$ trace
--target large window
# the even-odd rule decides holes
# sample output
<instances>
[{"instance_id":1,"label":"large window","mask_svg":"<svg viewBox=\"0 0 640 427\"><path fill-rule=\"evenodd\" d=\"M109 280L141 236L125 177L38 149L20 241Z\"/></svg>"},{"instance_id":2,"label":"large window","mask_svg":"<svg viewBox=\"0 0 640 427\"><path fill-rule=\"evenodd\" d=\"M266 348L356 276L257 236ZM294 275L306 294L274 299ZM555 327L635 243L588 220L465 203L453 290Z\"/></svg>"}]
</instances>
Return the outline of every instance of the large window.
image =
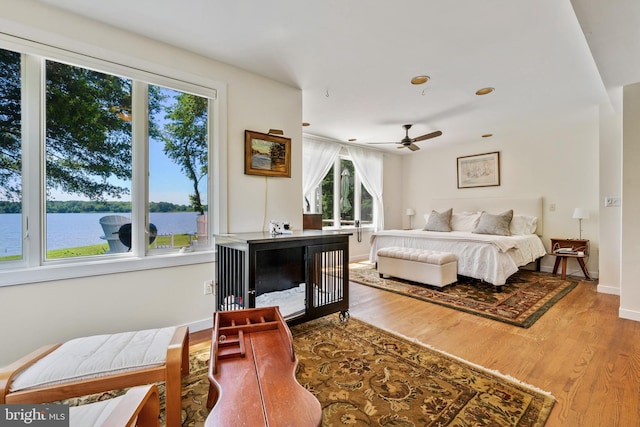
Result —
<instances>
[{"instance_id":1,"label":"large window","mask_svg":"<svg viewBox=\"0 0 640 427\"><path fill-rule=\"evenodd\" d=\"M46 61L45 154L46 216L46 259L99 255L116 252L114 245L118 240L117 230L105 225L105 218L115 210L113 200L131 208L132 145L131 116L132 80L52 61Z\"/></svg>"},{"instance_id":2,"label":"large window","mask_svg":"<svg viewBox=\"0 0 640 427\"><path fill-rule=\"evenodd\" d=\"M213 151L216 89L156 75L139 70L63 52L64 61L58 61L39 54L44 48L36 48L34 53L28 45L22 53L0 48L0 233L0 270L17 271L60 264L81 265L86 261L99 260L117 264L119 260L141 259L158 255L190 253L210 249L212 182L210 175Z\"/></svg>"},{"instance_id":3,"label":"large window","mask_svg":"<svg viewBox=\"0 0 640 427\"><path fill-rule=\"evenodd\" d=\"M149 134L149 201L148 210L150 221L158 235L152 244L153 248L180 247L206 247L208 243L208 194L207 190L208 162L208 98L158 86L149 86L149 104L155 105L150 116L151 128Z\"/></svg>"},{"instance_id":4,"label":"large window","mask_svg":"<svg viewBox=\"0 0 640 427\"><path fill-rule=\"evenodd\" d=\"M22 181L21 174L22 166L21 123L21 57L19 53L0 49L0 213L0 237L0 259L9 260L17 260L22 259L23 254L22 237Z\"/></svg>"},{"instance_id":5,"label":"large window","mask_svg":"<svg viewBox=\"0 0 640 427\"><path fill-rule=\"evenodd\" d=\"M371 225L373 221L373 198L362 184L360 178L356 172L353 163L348 156L338 156L318 187L307 196L308 201L313 200L313 204L310 208L309 212L322 213L323 227L354 227L359 220L360 226Z\"/></svg>"}]
</instances>

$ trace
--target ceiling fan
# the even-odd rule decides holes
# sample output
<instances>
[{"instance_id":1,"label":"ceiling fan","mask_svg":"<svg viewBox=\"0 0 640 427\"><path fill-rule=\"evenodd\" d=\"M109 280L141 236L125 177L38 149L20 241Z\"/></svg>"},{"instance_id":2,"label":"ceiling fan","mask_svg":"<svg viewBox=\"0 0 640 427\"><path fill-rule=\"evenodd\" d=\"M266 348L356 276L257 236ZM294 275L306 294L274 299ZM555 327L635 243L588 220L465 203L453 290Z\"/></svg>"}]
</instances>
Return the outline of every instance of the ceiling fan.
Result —
<instances>
[{"instance_id":1,"label":"ceiling fan","mask_svg":"<svg viewBox=\"0 0 640 427\"><path fill-rule=\"evenodd\" d=\"M407 124L403 125L406 133L405 137L400 141L395 144L402 144L397 148L401 149L406 147L413 151L419 151L420 147L414 143L417 142L422 141L443 135L441 131L437 131L414 138L410 138L408 134L409 129L412 127L412 124ZM391 142L372 142L371 144L391 144Z\"/></svg>"}]
</instances>

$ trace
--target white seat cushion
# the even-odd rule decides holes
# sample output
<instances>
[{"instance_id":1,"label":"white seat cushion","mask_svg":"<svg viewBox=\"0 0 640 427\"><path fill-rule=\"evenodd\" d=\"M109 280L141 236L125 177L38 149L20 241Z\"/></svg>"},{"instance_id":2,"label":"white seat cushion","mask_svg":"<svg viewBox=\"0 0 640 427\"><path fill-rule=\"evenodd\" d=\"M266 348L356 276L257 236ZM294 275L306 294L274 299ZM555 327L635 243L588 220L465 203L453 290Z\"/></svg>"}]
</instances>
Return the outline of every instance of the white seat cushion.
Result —
<instances>
[{"instance_id":1,"label":"white seat cushion","mask_svg":"<svg viewBox=\"0 0 640 427\"><path fill-rule=\"evenodd\" d=\"M69 427L81 427L102 426L105 421L124 397L124 395L93 403L69 408Z\"/></svg>"},{"instance_id":2,"label":"white seat cushion","mask_svg":"<svg viewBox=\"0 0 640 427\"><path fill-rule=\"evenodd\" d=\"M176 329L174 326L165 328L77 338L64 343L57 349L17 375L10 386L10 391L14 391L116 374L146 367L159 366L165 364L167 349Z\"/></svg>"},{"instance_id":3,"label":"white seat cushion","mask_svg":"<svg viewBox=\"0 0 640 427\"><path fill-rule=\"evenodd\" d=\"M380 249L377 253L378 257L382 256L384 257L401 259L437 265L443 265L457 260L456 255L452 253L435 251L430 250L409 248L397 247L388 247Z\"/></svg>"}]
</instances>

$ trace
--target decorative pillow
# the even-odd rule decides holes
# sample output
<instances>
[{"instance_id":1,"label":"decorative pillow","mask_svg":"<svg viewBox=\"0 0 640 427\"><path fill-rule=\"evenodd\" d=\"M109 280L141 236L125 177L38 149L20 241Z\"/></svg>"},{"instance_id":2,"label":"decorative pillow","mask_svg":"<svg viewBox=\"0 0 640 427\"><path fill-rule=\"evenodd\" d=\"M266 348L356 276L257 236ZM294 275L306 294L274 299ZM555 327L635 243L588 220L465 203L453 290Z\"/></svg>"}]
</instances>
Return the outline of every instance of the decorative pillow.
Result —
<instances>
[{"instance_id":1,"label":"decorative pillow","mask_svg":"<svg viewBox=\"0 0 640 427\"><path fill-rule=\"evenodd\" d=\"M519 215L514 215L510 225L510 230L512 235L523 235L534 234L537 228L537 217L533 216Z\"/></svg>"},{"instance_id":2,"label":"decorative pillow","mask_svg":"<svg viewBox=\"0 0 640 427\"><path fill-rule=\"evenodd\" d=\"M483 211L473 232L477 234L505 235L506 236L511 235L510 230L510 224L513 217L513 210L510 210L497 215L489 214Z\"/></svg>"},{"instance_id":3,"label":"decorative pillow","mask_svg":"<svg viewBox=\"0 0 640 427\"><path fill-rule=\"evenodd\" d=\"M434 210L430 214L425 227L424 230L428 231L451 232L451 224L452 208L451 208L443 212L439 213Z\"/></svg>"},{"instance_id":4,"label":"decorative pillow","mask_svg":"<svg viewBox=\"0 0 640 427\"><path fill-rule=\"evenodd\" d=\"M472 232L476 226L482 212L462 212L460 213L453 213L451 219L451 227L452 231Z\"/></svg>"}]
</instances>

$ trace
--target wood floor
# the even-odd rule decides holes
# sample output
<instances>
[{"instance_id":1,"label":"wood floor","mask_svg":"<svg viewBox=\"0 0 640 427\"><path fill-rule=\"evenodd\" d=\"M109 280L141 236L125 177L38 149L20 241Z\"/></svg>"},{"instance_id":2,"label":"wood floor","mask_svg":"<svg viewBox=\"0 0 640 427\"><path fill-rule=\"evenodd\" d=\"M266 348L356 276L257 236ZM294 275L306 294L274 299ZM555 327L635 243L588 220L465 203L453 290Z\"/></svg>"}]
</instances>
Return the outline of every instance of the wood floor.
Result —
<instances>
[{"instance_id":1,"label":"wood floor","mask_svg":"<svg viewBox=\"0 0 640 427\"><path fill-rule=\"evenodd\" d=\"M594 282L582 282L529 328L524 329L354 283L350 287L350 312L352 316L377 326L420 341L469 361L513 377L521 381L553 394L557 400L546 426L580 427L591 426L614 427L640 426L640 322L618 318L619 297L597 293Z\"/></svg>"},{"instance_id":2,"label":"wood floor","mask_svg":"<svg viewBox=\"0 0 640 427\"><path fill-rule=\"evenodd\" d=\"M379 327L417 340L474 363L510 376L554 395L557 400L546 427L621 427L640 426L640 323L618 318L619 296L596 293L596 285L592 282L582 282L529 328L524 329L361 285L352 282L350 288L350 315ZM195 334L194 339L210 339L210 332Z\"/></svg>"}]
</instances>

